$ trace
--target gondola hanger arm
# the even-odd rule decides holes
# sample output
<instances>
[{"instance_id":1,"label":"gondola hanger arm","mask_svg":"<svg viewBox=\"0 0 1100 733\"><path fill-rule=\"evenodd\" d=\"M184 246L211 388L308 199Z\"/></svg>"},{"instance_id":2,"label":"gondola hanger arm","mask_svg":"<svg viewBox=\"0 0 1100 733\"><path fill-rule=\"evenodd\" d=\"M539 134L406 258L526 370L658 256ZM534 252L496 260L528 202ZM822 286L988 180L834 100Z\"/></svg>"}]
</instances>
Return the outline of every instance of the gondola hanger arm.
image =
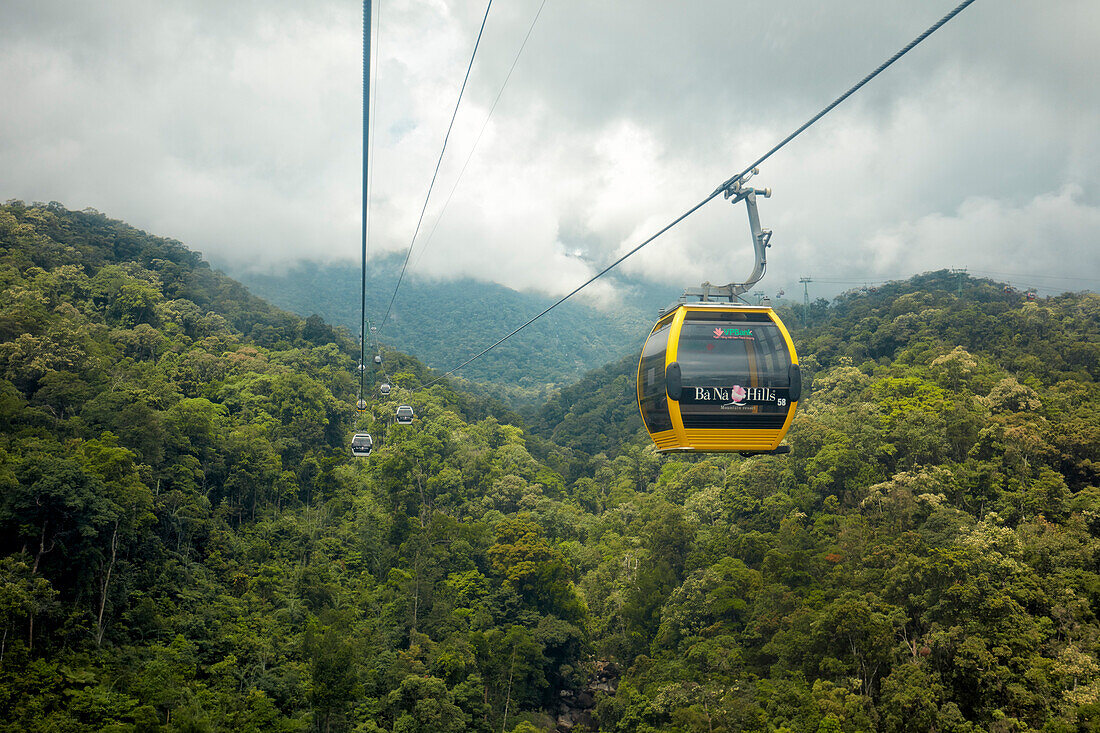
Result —
<instances>
[{"instance_id":1,"label":"gondola hanger arm","mask_svg":"<svg viewBox=\"0 0 1100 733\"><path fill-rule=\"evenodd\" d=\"M684 291L684 299L694 297L706 302L713 298L727 299L731 302L738 300L740 295L748 291L761 280L766 270L766 250L770 245L772 231L761 227L756 197L771 198L771 188L759 189L746 185L751 178L760 171L754 168L741 176L725 184L719 190L733 205L745 200L748 214L754 252L754 267L745 282L732 282L722 286L715 286L706 281L699 289L688 289Z\"/></svg>"}]
</instances>

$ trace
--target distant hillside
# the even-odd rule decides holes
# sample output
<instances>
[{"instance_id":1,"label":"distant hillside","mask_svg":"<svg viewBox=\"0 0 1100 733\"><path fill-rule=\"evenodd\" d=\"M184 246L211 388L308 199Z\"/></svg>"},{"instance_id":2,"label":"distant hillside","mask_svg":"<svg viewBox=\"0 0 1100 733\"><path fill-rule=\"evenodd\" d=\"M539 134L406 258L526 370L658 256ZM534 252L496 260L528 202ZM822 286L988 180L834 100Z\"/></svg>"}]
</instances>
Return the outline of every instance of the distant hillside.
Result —
<instances>
[{"instance_id":1,"label":"distant hillside","mask_svg":"<svg viewBox=\"0 0 1100 733\"><path fill-rule=\"evenodd\" d=\"M1100 296L1094 293L1068 294L1028 301L1024 295L989 279L965 278L960 292L957 276L943 270L884 285L873 292L853 291L839 296L827 310L822 300L809 312L809 325L802 326L799 305L792 311L796 337L822 366L833 366L845 359L866 370L899 357L915 362L944 345L959 346L992 359L1013 374L1030 374L1048 386L1065 379L1100 380Z\"/></svg>"},{"instance_id":2,"label":"distant hillside","mask_svg":"<svg viewBox=\"0 0 1100 733\"><path fill-rule=\"evenodd\" d=\"M79 267L82 272L93 273L106 265L125 263L128 268L141 268L140 278L154 279L160 284L165 301L187 301L186 323L189 334L212 333L227 326L267 346L294 341L302 336L303 320L255 296L239 283L212 269L202 257L176 240L150 235L118 220L113 220L94 210L70 211L57 203L28 205L15 201L1 206L7 216L7 227L9 267L37 267L43 269ZM127 319L135 323L153 316L148 312L151 294L132 284L129 295L138 311ZM315 343L327 343L332 340L333 333L321 325L321 332L305 334ZM103 300L115 285L104 284L105 291L96 293L97 299ZM3 275L3 283L10 282L15 275L10 271Z\"/></svg>"},{"instance_id":3,"label":"distant hillside","mask_svg":"<svg viewBox=\"0 0 1100 733\"><path fill-rule=\"evenodd\" d=\"M638 299L610 312L569 300L461 372L461 376L473 381L498 385L502 396L521 402L541 401L552 388L573 382L586 372L637 350L658 307L674 300L680 291L657 286L637 295ZM438 283L407 275L381 339L387 345L415 356L434 368L447 370L459 364L553 303L547 296L515 291L500 285L466 279ZM275 304L305 316L317 313L328 322L346 327L352 335L358 333L361 274L359 267L303 262L284 274L270 275L242 272L235 275L254 292ZM367 310L376 323L384 314L392 296L401 260L391 258L373 263L368 271Z\"/></svg>"}]
</instances>

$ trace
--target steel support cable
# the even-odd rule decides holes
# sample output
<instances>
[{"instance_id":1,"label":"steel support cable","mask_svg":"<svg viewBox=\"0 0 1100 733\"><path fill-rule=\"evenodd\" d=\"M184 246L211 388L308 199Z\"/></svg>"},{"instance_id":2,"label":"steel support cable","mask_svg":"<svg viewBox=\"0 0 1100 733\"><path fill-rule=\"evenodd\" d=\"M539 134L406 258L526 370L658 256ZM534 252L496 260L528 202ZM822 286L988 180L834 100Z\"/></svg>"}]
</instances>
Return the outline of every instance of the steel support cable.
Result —
<instances>
[{"instance_id":1,"label":"steel support cable","mask_svg":"<svg viewBox=\"0 0 1100 733\"><path fill-rule=\"evenodd\" d=\"M379 372L383 380L378 385L380 389L381 383L390 383L392 387L392 382L390 382L390 376L386 368L386 359L383 360L378 366L378 374ZM378 354L381 355L381 345L379 345Z\"/></svg>"},{"instance_id":2,"label":"steel support cable","mask_svg":"<svg viewBox=\"0 0 1100 733\"><path fill-rule=\"evenodd\" d=\"M874 70L777 144L773 148L747 167L739 174L727 179L710 197L722 192L741 179L804 131L835 108L849 97L956 16L976 0L964 0L960 4Z\"/></svg>"},{"instance_id":3,"label":"steel support cable","mask_svg":"<svg viewBox=\"0 0 1100 733\"><path fill-rule=\"evenodd\" d=\"M457 114L473 65L493 0L489 0L481 25L470 60L442 146L420 215L417 223L395 288L377 332L380 337L391 313L394 302L403 280L416 239L423 221L432 190L436 181L449 139Z\"/></svg>"},{"instance_id":4,"label":"steel support cable","mask_svg":"<svg viewBox=\"0 0 1100 733\"><path fill-rule=\"evenodd\" d=\"M960 4L853 86L812 117L738 174L728 179L710 194L644 241L619 258L581 285L506 335L462 363L420 388L425 389L466 366L518 333L567 300L669 230L749 174L758 166L853 94L973 3L976 0L964 0Z\"/></svg>"},{"instance_id":5,"label":"steel support cable","mask_svg":"<svg viewBox=\"0 0 1100 733\"><path fill-rule=\"evenodd\" d=\"M653 241L703 206L722 191L719 190L701 201L675 219L649 238L625 254L569 293L512 331L461 364L446 372L436 379L421 388L427 388L449 375L466 366L524 329L589 285L645 246Z\"/></svg>"},{"instance_id":6,"label":"steel support cable","mask_svg":"<svg viewBox=\"0 0 1100 733\"><path fill-rule=\"evenodd\" d=\"M1036 285L1030 281L1010 280L1001 281L1002 284L1011 286L1016 289L1024 291L1046 292L1057 295L1068 292L1075 292L1062 288L1056 287L1049 285Z\"/></svg>"},{"instance_id":7,"label":"steel support cable","mask_svg":"<svg viewBox=\"0 0 1100 733\"><path fill-rule=\"evenodd\" d=\"M1100 282L1097 278L1087 278L1068 276L1044 275L1016 273L1010 273L980 270L971 270L970 274L980 274L1024 278L1029 278L1055 280L1089 282L1093 283Z\"/></svg>"},{"instance_id":8,"label":"steel support cable","mask_svg":"<svg viewBox=\"0 0 1100 733\"><path fill-rule=\"evenodd\" d=\"M1013 286L1023 290L1032 290L1058 294L1068 292L1072 293L1081 292L1072 290L1066 287L1060 286L1055 283L1045 283L1036 285L1032 276L1028 275L1021 276L1027 279L1001 279L983 278L994 282L1000 284ZM976 272L969 272L966 274L981 274ZM1082 290L1089 291L1088 287Z\"/></svg>"},{"instance_id":9,"label":"steel support cable","mask_svg":"<svg viewBox=\"0 0 1100 733\"><path fill-rule=\"evenodd\" d=\"M363 0L363 183L362 218L361 225L363 260L362 288L360 294L359 349L359 399L354 406L358 407L363 403L366 383L366 237L367 207L370 201L367 190L370 179L368 156L370 148L371 109L371 0Z\"/></svg>"},{"instance_id":10,"label":"steel support cable","mask_svg":"<svg viewBox=\"0 0 1100 733\"><path fill-rule=\"evenodd\" d=\"M413 264L413 270L417 267L428 247L452 199L463 176L476 151L489 122L506 88L547 1L542 1L515 56L504 81L497 94L474 143L428 235L425 240L417 259Z\"/></svg>"},{"instance_id":11,"label":"steel support cable","mask_svg":"<svg viewBox=\"0 0 1100 733\"><path fill-rule=\"evenodd\" d=\"M1068 276L1000 272L967 268L965 275L998 276L1031 279L1040 279L1060 281L1075 281L1089 283L1095 283L1100 282L1097 278L1088 278ZM870 283L881 284L906 280L913 276L903 277L885 278L877 276L873 279L829 278L822 278L814 277L812 282L831 284L853 284Z\"/></svg>"},{"instance_id":12,"label":"steel support cable","mask_svg":"<svg viewBox=\"0 0 1100 733\"><path fill-rule=\"evenodd\" d=\"M374 26L372 46L373 56L373 66L375 77L370 88L372 97L371 104L368 134L369 148L369 158L371 162L368 173L368 192L373 192L373 177L375 170L373 163L374 142L375 138L374 132L375 122L377 118L377 108L379 89L377 74L381 34L380 32L382 17L382 2L378 1L377 21ZM371 219L370 214L371 202L368 195L366 222L368 243L370 238Z\"/></svg>"},{"instance_id":13,"label":"steel support cable","mask_svg":"<svg viewBox=\"0 0 1100 733\"><path fill-rule=\"evenodd\" d=\"M377 116L377 107L379 88L377 74L380 45L379 41L382 16L382 4L380 0L377 4L377 22L373 24L373 38L371 45L373 55L372 66L375 75L369 87L371 100L370 110L364 123L365 130L364 149L367 153L370 164L367 168L367 194L365 200L366 212L365 217L366 237L363 246L365 252L362 276L363 321L361 334L366 345L374 352L377 347L371 329L370 319L366 317L366 274L371 228L371 203L370 194L373 190L374 161L374 129ZM361 353L360 363L366 366L365 353Z\"/></svg>"}]
</instances>

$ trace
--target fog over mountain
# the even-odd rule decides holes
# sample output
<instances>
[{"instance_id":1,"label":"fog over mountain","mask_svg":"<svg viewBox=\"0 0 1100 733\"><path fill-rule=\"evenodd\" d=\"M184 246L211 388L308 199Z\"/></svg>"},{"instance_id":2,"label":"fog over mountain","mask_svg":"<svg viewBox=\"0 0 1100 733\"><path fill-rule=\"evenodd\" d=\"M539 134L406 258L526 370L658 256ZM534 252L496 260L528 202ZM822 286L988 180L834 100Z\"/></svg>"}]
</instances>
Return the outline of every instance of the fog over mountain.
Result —
<instances>
[{"instance_id":1,"label":"fog over mountain","mask_svg":"<svg viewBox=\"0 0 1100 733\"><path fill-rule=\"evenodd\" d=\"M741 3L596 3L520 0L494 4L412 261L414 272L441 279L472 277L520 289L563 294L708 194L953 7L955 2ZM58 200L70 208L95 207L152 232L171 233L225 267L271 272L301 259L354 263L359 259L361 3L345 0L322 2L67 3L46 0L0 5L0 199ZM1096 289L1100 275L1100 95L1093 76L1100 63L1100 6L1090 0L977 2L766 164L756 182L776 192L760 206L764 225L775 230L765 289L793 292L800 276L815 277L817 293L954 266L1049 291ZM376 53L371 250L380 253L402 252L410 242L485 6L451 0L375 0ZM624 274L678 285L739 279L752 268L746 214L716 200L622 266ZM487 126L485 120L540 7L531 35Z\"/></svg>"}]
</instances>

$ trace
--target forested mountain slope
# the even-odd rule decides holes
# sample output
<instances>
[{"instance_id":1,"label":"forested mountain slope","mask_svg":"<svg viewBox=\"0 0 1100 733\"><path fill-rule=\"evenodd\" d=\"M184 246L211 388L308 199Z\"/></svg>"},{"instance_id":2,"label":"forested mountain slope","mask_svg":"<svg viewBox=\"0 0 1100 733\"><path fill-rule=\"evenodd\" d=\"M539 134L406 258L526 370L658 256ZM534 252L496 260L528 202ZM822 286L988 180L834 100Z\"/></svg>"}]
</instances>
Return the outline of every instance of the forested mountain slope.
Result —
<instances>
[{"instance_id":1,"label":"forested mountain slope","mask_svg":"<svg viewBox=\"0 0 1100 733\"><path fill-rule=\"evenodd\" d=\"M570 300L482 358L461 376L494 386L498 393L516 403L541 402L551 388L572 382L588 370L636 349L652 313L678 295L668 288L650 287L638 302L604 310ZM431 367L443 370L453 368L550 305L554 298L511 290L498 284L469 280L437 282L410 275L405 278L382 336L386 345L416 356ZM254 291L280 306L303 315L319 314L332 323L345 326L351 334L358 334L359 308L361 274L358 267L304 262L279 275L244 271L236 275ZM377 321L386 313L402 264L401 256L371 259L367 274L367 308Z\"/></svg>"},{"instance_id":2,"label":"forested mountain slope","mask_svg":"<svg viewBox=\"0 0 1100 733\"><path fill-rule=\"evenodd\" d=\"M989 281L959 282L945 271L842 297L832 306L786 309L811 387L789 436L791 456L746 460L711 457L695 462L665 461L652 492L667 497L689 527L674 559L661 562L641 551L634 592L653 599L644 644L618 695L601 703L607 729L753 729L782 722L792 730L994 730L1091 728L1100 712L1098 649L1100 493L1100 389L1100 296L1069 295L1032 302ZM572 466L585 465L579 456L610 449L603 420L633 410L634 359L623 359L558 394L531 419L532 431L568 450ZM614 446L615 461L640 472L638 439ZM594 603L599 618L621 618Z\"/></svg>"},{"instance_id":3,"label":"forested mountain slope","mask_svg":"<svg viewBox=\"0 0 1100 733\"><path fill-rule=\"evenodd\" d=\"M494 403L439 384L417 391L429 374L414 358L387 353L394 393L372 402L360 421L380 442L371 459L351 459L346 444L354 423L354 350L318 318L305 321L262 305L175 243L143 234L97 214L11 203L0 215L0 730L565 731L944 731L1087 730L1100 726L1100 419L1096 378L1100 297L1080 294L1026 304L987 282L967 282L961 297L939 273L787 315L813 380L790 434L790 456L671 458L657 456L636 431L632 357L590 375L531 418L532 433ZM413 404L419 419L406 428L389 419L398 401Z\"/></svg>"}]
</instances>

